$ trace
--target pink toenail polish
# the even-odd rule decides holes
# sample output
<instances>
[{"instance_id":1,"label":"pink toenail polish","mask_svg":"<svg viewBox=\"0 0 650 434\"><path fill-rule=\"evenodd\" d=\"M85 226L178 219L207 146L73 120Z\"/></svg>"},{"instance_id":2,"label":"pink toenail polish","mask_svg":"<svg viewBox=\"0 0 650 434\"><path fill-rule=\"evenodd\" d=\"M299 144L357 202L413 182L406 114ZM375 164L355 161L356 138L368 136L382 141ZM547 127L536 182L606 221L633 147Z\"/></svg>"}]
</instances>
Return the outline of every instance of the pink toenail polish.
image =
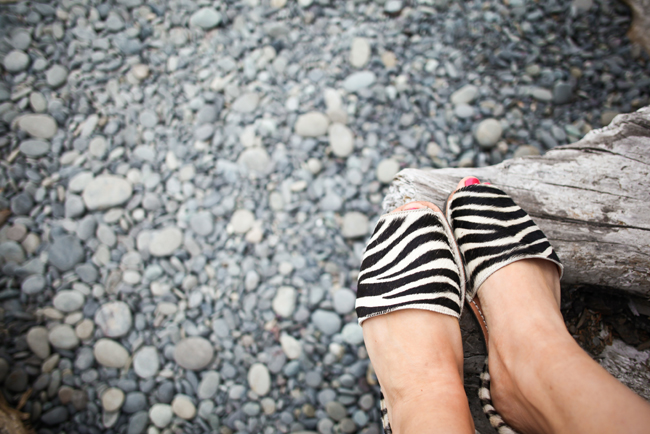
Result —
<instances>
[{"instance_id":1,"label":"pink toenail polish","mask_svg":"<svg viewBox=\"0 0 650 434\"><path fill-rule=\"evenodd\" d=\"M492 184L488 182L486 182L482 184L486 185L490 185Z\"/></svg>"},{"instance_id":2,"label":"pink toenail polish","mask_svg":"<svg viewBox=\"0 0 650 434\"><path fill-rule=\"evenodd\" d=\"M465 186L469 186L471 185L478 184L481 182L476 178L470 178L465 181Z\"/></svg>"},{"instance_id":3,"label":"pink toenail polish","mask_svg":"<svg viewBox=\"0 0 650 434\"><path fill-rule=\"evenodd\" d=\"M406 210L413 210L420 209L420 207L411 207L409 208L404 209Z\"/></svg>"}]
</instances>

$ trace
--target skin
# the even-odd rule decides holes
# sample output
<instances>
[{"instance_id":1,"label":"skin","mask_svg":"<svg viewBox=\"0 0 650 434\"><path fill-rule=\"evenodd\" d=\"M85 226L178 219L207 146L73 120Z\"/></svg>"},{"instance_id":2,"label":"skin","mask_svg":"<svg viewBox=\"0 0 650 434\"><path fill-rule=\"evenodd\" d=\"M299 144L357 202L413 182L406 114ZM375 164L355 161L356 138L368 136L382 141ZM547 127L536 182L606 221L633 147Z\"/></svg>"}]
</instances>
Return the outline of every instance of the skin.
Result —
<instances>
[{"instance_id":1,"label":"skin","mask_svg":"<svg viewBox=\"0 0 650 434\"><path fill-rule=\"evenodd\" d=\"M496 409L513 428L522 433L647 433L650 426L650 405L609 374L584 352L567 331L560 310L560 281L557 267L549 261L532 259L518 261L504 267L489 277L479 289L478 294L490 333L488 348L490 367L492 399ZM385 396L390 423L394 433L474 433L474 426L463 387L463 355L461 335L457 319L443 314L409 308L371 318L363 323L364 338L369 355ZM392 212L427 207L439 212L438 207L428 202L411 202ZM469 177L462 179L457 188L464 187Z\"/></svg>"}]
</instances>

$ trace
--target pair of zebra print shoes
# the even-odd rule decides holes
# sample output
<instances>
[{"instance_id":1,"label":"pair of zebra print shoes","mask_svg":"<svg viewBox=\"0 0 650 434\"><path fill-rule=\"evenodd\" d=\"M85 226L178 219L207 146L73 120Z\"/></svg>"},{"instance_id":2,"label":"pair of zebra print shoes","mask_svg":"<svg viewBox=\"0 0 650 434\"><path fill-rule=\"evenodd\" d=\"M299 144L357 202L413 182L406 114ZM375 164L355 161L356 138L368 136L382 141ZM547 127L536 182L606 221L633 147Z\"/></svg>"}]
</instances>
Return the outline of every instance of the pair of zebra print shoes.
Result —
<instances>
[{"instance_id":1,"label":"pair of zebra print shoes","mask_svg":"<svg viewBox=\"0 0 650 434\"><path fill-rule=\"evenodd\" d=\"M402 309L422 309L460 317L465 299L479 321L487 343L487 329L476 294L483 282L492 274L504 266L521 259L536 258L547 259L557 264L561 275L563 266L546 237L529 216L503 191L491 185L475 184L457 190L447 201L445 216L428 208L386 214L381 217L363 255L358 282L356 309L360 325L368 318ZM486 357L479 390L479 395L483 409L491 424L501 434L516 433L503 420L493 407L490 396L488 362ZM385 432L392 434L383 395L381 401L382 420Z\"/></svg>"}]
</instances>

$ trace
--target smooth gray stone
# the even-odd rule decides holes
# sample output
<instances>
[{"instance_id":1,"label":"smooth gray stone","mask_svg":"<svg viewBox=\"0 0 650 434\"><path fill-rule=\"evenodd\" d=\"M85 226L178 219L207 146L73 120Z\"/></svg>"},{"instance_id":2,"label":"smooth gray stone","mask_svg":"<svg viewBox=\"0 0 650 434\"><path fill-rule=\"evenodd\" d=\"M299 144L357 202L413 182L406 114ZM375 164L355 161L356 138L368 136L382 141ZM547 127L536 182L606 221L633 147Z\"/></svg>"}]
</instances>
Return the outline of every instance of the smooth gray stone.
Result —
<instances>
[{"instance_id":1,"label":"smooth gray stone","mask_svg":"<svg viewBox=\"0 0 650 434\"><path fill-rule=\"evenodd\" d=\"M29 66L30 60L28 55L22 51L18 50L13 50L6 55L4 59L3 65L6 70L11 73L17 73L25 70Z\"/></svg>"},{"instance_id":2,"label":"smooth gray stone","mask_svg":"<svg viewBox=\"0 0 650 434\"><path fill-rule=\"evenodd\" d=\"M341 326L341 319L336 313L329 311L318 309L312 314L311 319L315 326L323 333L327 335L332 335L336 333L340 330Z\"/></svg>"},{"instance_id":3,"label":"smooth gray stone","mask_svg":"<svg viewBox=\"0 0 650 434\"><path fill-rule=\"evenodd\" d=\"M56 239L52 244L48 250L49 254L48 258L49 262L59 270L64 272L73 269L75 265L84 260L85 252L78 238L72 235L68 235Z\"/></svg>"},{"instance_id":4,"label":"smooth gray stone","mask_svg":"<svg viewBox=\"0 0 650 434\"><path fill-rule=\"evenodd\" d=\"M147 411L140 411L130 417L127 430L127 434L139 434L143 433L147 426L149 422L149 416Z\"/></svg>"},{"instance_id":5,"label":"smooth gray stone","mask_svg":"<svg viewBox=\"0 0 650 434\"><path fill-rule=\"evenodd\" d=\"M32 197L28 193L24 192L13 197L11 201L11 209L14 214L19 215L28 215L34 205Z\"/></svg>"},{"instance_id":6,"label":"smooth gray stone","mask_svg":"<svg viewBox=\"0 0 650 434\"><path fill-rule=\"evenodd\" d=\"M49 87L55 89L61 86L66 83L68 76L68 70L64 67L60 65L54 65L50 67L46 73L46 81Z\"/></svg>"},{"instance_id":7,"label":"smooth gray stone","mask_svg":"<svg viewBox=\"0 0 650 434\"><path fill-rule=\"evenodd\" d=\"M212 8L204 7L195 12L190 18L190 25L199 27L205 30L207 30L217 26L221 22L222 18L221 14Z\"/></svg>"},{"instance_id":8,"label":"smooth gray stone","mask_svg":"<svg viewBox=\"0 0 650 434\"><path fill-rule=\"evenodd\" d=\"M45 287L46 281L44 277L40 275L33 275L25 279L21 285L21 291L28 295L35 295L41 293Z\"/></svg>"},{"instance_id":9,"label":"smooth gray stone","mask_svg":"<svg viewBox=\"0 0 650 434\"><path fill-rule=\"evenodd\" d=\"M43 156L47 154L50 150L50 145L48 142L41 140L35 139L33 140L26 140L22 142L19 147L21 153L31 158L38 158Z\"/></svg>"},{"instance_id":10,"label":"smooth gray stone","mask_svg":"<svg viewBox=\"0 0 650 434\"><path fill-rule=\"evenodd\" d=\"M41 421L48 425L57 425L67 420L69 415L68 411L65 407L61 406L57 406L48 411L41 416Z\"/></svg>"},{"instance_id":11,"label":"smooth gray stone","mask_svg":"<svg viewBox=\"0 0 650 434\"><path fill-rule=\"evenodd\" d=\"M120 410L128 414L135 413L146 409L148 405L147 398L145 394L139 391L135 391L127 393L123 406Z\"/></svg>"}]
</instances>

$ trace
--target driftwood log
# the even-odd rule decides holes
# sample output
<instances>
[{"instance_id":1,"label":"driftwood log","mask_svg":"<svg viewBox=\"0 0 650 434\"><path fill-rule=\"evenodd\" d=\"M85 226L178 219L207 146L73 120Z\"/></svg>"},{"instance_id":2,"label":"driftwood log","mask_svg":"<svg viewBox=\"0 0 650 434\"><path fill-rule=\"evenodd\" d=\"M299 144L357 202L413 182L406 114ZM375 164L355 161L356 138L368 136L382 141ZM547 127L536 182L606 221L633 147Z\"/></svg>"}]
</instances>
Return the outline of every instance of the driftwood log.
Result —
<instances>
[{"instance_id":1,"label":"driftwood log","mask_svg":"<svg viewBox=\"0 0 650 434\"><path fill-rule=\"evenodd\" d=\"M429 200L442 208L448 195L463 177L472 175L503 188L531 215L553 244L565 266L563 283L595 286L621 294L650 298L650 106L633 113L617 116L608 127L593 131L575 144L555 148L542 156L513 159L494 166L480 168L404 169L396 176L383 203L385 213L412 200ZM465 309L460 321L463 336L465 387L478 434L497 434L483 414L477 395L478 379L486 353L480 329L469 311ZM639 352L619 341L600 355L593 354L607 370L646 399L650 399L650 375L645 367L650 357L648 351Z\"/></svg>"},{"instance_id":2,"label":"driftwood log","mask_svg":"<svg viewBox=\"0 0 650 434\"><path fill-rule=\"evenodd\" d=\"M479 168L419 169L405 169L398 173L383 203L384 210L388 211L412 200L428 200L442 207L448 195L463 177L471 175L500 187L510 194L519 205L527 211L548 237L565 266L564 283L590 285L645 298L650 296L650 106L636 112L617 116L609 126L589 133L577 143L555 148L542 156L524 157L505 161L498 165Z\"/></svg>"}]
</instances>

